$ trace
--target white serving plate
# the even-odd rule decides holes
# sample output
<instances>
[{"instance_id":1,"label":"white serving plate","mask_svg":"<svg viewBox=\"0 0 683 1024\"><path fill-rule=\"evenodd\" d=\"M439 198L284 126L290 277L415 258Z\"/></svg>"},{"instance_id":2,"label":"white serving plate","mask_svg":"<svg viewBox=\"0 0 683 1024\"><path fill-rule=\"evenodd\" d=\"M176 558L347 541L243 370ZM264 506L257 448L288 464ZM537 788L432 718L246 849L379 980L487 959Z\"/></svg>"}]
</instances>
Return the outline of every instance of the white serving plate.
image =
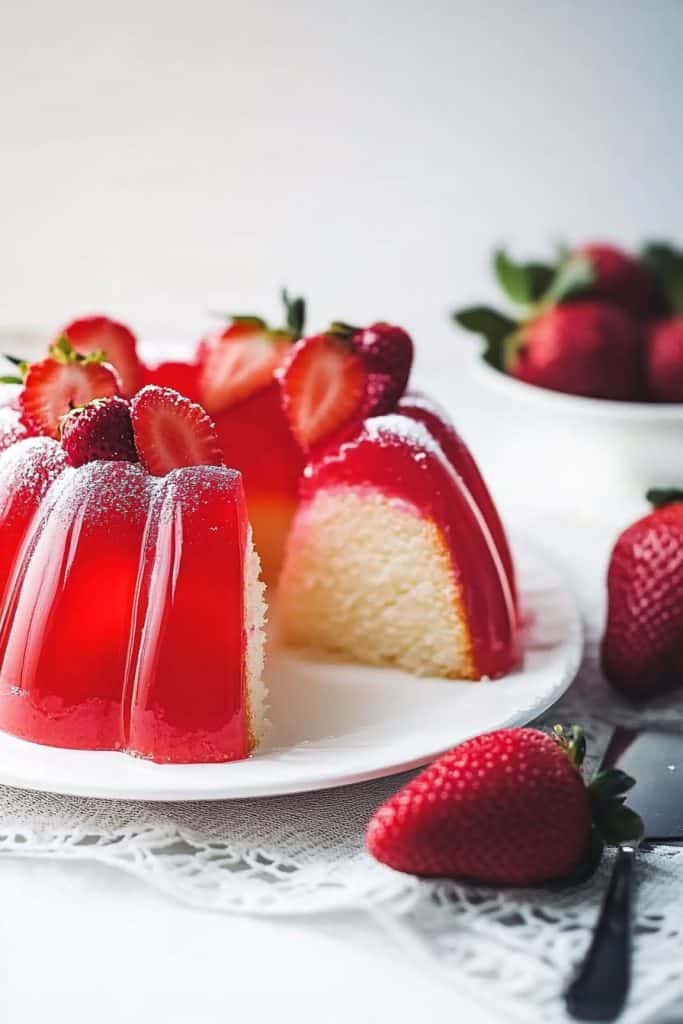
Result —
<instances>
[{"instance_id":1,"label":"white serving plate","mask_svg":"<svg viewBox=\"0 0 683 1024\"><path fill-rule=\"evenodd\" d=\"M580 619L572 596L559 572L529 543L517 543L516 550L523 604L529 619L524 667L500 680L478 683L416 678L400 671L337 663L295 653L273 650L268 661L267 680L270 693L270 731L258 751L247 760L223 765L158 765L117 752L74 751L37 745L0 732L0 784L88 797L170 801L265 797L327 788L395 774L425 764L453 745L480 732L528 722L552 705L570 685L580 662L582 646Z\"/></svg>"}]
</instances>

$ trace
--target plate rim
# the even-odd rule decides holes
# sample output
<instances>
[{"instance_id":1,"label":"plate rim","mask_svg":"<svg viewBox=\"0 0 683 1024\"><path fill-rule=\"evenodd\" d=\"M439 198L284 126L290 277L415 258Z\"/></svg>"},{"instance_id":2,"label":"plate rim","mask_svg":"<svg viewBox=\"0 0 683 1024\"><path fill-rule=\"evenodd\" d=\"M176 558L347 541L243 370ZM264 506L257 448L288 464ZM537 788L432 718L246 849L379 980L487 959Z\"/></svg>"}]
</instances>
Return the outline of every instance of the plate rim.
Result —
<instances>
[{"instance_id":1,"label":"plate rim","mask_svg":"<svg viewBox=\"0 0 683 1024\"><path fill-rule=\"evenodd\" d=\"M199 781L195 789L187 780L179 785L169 777L162 782L143 779L132 788L128 780L118 784L88 783L85 770L79 779L58 780L55 786L46 788L45 774L7 770L0 757L0 784L36 792L47 792L67 796L98 799L163 803L174 802L263 799L326 790L399 775L426 765L449 748L450 744L424 750L416 757L392 761L377 767L354 771L326 767L321 771L278 783L265 779L245 784L238 779L230 782L229 775L217 785L213 782L207 790L207 780ZM542 715L565 693L575 678L581 663L584 647L584 630L575 594L565 572L551 552L522 534L515 534L512 550L525 551L543 567L551 570L566 605L566 632L558 646L564 651L561 676L531 706L519 707L491 723L492 730L524 725ZM44 756L46 751L53 752L59 758L77 756L80 760L105 758L126 758L126 763L137 760L127 753L112 751L82 751L45 746L0 731L0 752L4 743L19 745L22 749L35 748ZM157 765L141 760L143 771L157 770L171 773L176 767L186 771L228 773L232 764L172 765ZM482 685L496 686L497 680ZM456 742L462 742L468 737L462 736Z\"/></svg>"}]
</instances>

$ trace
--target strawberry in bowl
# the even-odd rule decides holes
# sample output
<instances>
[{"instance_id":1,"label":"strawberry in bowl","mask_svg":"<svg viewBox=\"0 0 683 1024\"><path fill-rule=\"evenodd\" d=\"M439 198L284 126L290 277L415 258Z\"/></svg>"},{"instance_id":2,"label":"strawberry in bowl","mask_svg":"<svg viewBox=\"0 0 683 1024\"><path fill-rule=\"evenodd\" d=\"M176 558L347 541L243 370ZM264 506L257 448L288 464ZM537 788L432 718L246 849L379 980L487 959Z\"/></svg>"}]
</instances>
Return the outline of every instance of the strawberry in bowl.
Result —
<instances>
[{"instance_id":1,"label":"strawberry in bowl","mask_svg":"<svg viewBox=\"0 0 683 1024\"><path fill-rule=\"evenodd\" d=\"M624 524L643 511L642 495L662 478L683 487L683 465L679 457L683 428L683 334L677 311L683 290L683 262L671 247L650 244L636 257L605 243L587 243L562 256L557 263L517 262L500 250L494 258L494 271L510 305L504 312L482 305L461 309L453 315L458 325L484 339L480 350L471 352L468 367L479 391L480 405L496 423L495 450L490 453L494 487L519 496L518 512L529 511L523 496L537 495L539 479L544 481L544 507L564 514L568 509L594 521Z\"/></svg>"}]
</instances>

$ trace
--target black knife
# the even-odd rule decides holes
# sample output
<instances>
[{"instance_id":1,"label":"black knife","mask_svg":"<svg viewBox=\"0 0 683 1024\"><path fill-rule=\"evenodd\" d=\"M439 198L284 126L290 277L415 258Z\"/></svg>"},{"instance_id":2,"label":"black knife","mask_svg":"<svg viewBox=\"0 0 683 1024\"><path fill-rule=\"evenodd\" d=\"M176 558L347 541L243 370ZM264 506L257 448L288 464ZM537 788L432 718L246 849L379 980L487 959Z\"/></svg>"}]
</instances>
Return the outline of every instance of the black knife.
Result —
<instances>
[{"instance_id":1,"label":"black knife","mask_svg":"<svg viewBox=\"0 0 683 1024\"><path fill-rule=\"evenodd\" d=\"M566 994L566 1007L571 1016L581 1020L612 1021L618 1017L626 1004L631 978L631 895L636 852L643 843L683 841L683 734L651 729L636 732L618 728L613 735L602 764L602 769L617 768L637 781L628 796L628 806L641 817L644 826L642 839L623 842L619 845L610 882L589 950Z\"/></svg>"}]
</instances>

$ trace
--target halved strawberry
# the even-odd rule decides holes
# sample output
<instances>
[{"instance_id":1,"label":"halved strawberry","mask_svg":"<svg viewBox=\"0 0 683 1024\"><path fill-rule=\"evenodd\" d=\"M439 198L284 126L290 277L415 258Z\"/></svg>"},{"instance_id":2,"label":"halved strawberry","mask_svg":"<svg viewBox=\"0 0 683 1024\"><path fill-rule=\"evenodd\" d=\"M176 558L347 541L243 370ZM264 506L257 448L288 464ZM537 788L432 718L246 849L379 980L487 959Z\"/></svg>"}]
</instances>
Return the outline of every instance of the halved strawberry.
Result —
<instances>
[{"instance_id":1,"label":"halved strawberry","mask_svg":"<svg viewBox=\"0 0 683 1024\"><path fill-rule=\"evenodd\" d=\"M301 339L294 347L278 374L283 394L283 406L295 436L304 449L310 448L362 414L366 398L367 375L363 357L354 350L347 338L330 333Z\"/></svg>"},{"instance_id":2,"label":"halved strawberry","mask_svg":"<svg viewBox=\"0 0 683 1024\"><path fill-rule=\"evenodd\" d=\"M31 365L27 371L23 389L19 396L19 403L24 423L35 433L58 437L59 420L75 407L84 405L96 398L120 394L120 379L112 366L103 362L99 355L85 356L76 353L64 337L51 346L49 357Z\"/></svg>"},{"instance_id":3,"label":"halved strawberry","mask_svg":"<svg viewBox=\"0 0 683 1024\"><path fill-rule=\"evenodd\" d=\"M134 442L129 403L119 395L97 399L68 413L60 422L61 442L72 466L78 467L95 460L138 462L138 457Z\"/></svg>"},{"instance_id":4,"label":"halved strawberry","mask_svg":"<svg viewBox=\"0 0 683 1024\"><path fill-rule=\"evenodd\" d=\"M223 459L214 423L202 407L169 388L147 385L130 402L135 443L140 460L152 475L162 476L174 469L194 465L222 465Z\"/></svg>"},{"instance_id":5,"label":"halved strawberry","mask_svg":"<svg viewBox=\"0 0 683 1024\"><path fill-rule=\"evenodd\" d=\"M291 348L292 338L287 332L270 330L262 319L254 317L234 318L230 326L208 335L200 343L197 355L200 367L199 380L199 392L202 403L209 413L217 413L266 386L272 381L274 373Z\"/></svg>"},{"instance_id":6,"label":"halved strawberry","mask_svg":"<svg viewBox=\"0 0 683 1024\"><path fill-rule=\"evenodd\" d=\"M67 337L74 349L81 354L104 352L107 361L115 367L121 378L121 393L126 397L131 397L143 384L143 368L137 354L137 346L136 337L127 326L102 315L97 315L74 320L63 329L60 335Z\"/></svg>"}]
</instances>

